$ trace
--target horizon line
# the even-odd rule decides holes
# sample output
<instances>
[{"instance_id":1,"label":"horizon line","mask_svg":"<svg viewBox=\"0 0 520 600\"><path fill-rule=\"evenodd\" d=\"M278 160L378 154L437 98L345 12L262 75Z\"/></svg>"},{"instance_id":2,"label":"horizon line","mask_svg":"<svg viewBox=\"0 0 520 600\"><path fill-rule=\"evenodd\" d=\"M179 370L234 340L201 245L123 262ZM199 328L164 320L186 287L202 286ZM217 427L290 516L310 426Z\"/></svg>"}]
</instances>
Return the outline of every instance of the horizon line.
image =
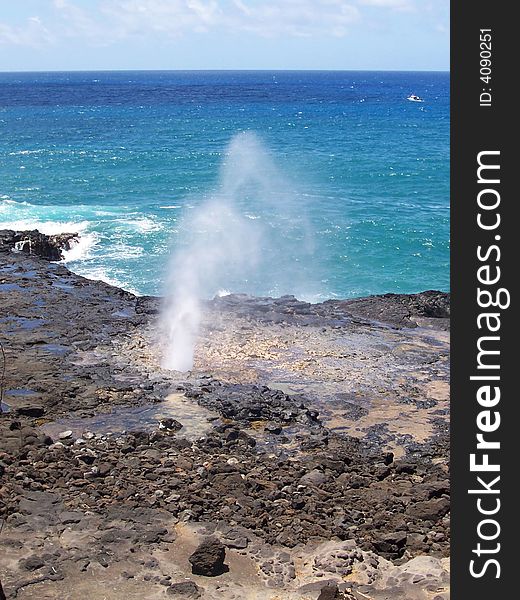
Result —
<instances>
[{"instance_id":1,"label":"horizon line","mask_svg":"<svg viewBox=\"0 0 520 600\"><path fill-rule=\"evenodd\" d=\"M271 69L267 68L244 68L236 69L228 68L218 69L214 68L186 69L111 69L103 68L99 69L93 68L91 69L47 69L7 70L9 71L0 70L0 74L46 73L82 73L103 72L107 73L122 72L161 72L165 73L172 72L377 72L400 73L451 73L450 69L364 69L360 68L356 69L337 69L329 68L319 69L311 68L307 69L303 68L294 69L286 68L275 68Z\"/></svg>"}]
</instances>

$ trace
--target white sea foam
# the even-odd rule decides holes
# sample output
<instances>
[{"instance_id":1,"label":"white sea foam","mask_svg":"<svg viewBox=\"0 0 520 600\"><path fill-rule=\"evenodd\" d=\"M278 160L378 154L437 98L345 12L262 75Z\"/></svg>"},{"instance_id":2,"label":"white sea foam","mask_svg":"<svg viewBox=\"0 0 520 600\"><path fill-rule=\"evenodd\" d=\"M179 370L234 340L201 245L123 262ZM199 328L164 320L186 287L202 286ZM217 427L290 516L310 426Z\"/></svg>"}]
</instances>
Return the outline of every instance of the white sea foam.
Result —
<instances>
[{"instance_id":1,"label":"white sea foam","mask_svg":"<svg viewBox=\"0 0 520 600\"><path fill-rule=\"evenodd\" d=\"M45 152L45 150L43 149L39 149L35 150L24 150L14 151L9 153L9 156L26 155L39 154Z\"/></svg>"},{"instance_id":2,"label":"white sea foam","mask_svg":"<svg viewBox=\"0 0 520 600\"><path fill-rule=\"evenodd\" d=\"M130 259L137 258L144 255L145 251L143 247L134 245L130 245L121 241L114 241L106 251L105 250L104 256L109 258L126 259Z\"/></svg>"},{"instance_id":3,"label":"white sea foam","mask_svg":"<svg viewBox=\"0 0 520 600\"><path fill-rule=\"evenodd\" d=\"M72 247L68 250L63 251L63 261L67 263L88 259L91 255L91 251L99 241L99 236L95 233L82 233L77 239L73 239L69 242Z\"/></svg>"},{"instance_id":4,"label":"white sea foam","mask_svg":"<svg viewBox=\"0 0 520 600\"><path fill-rule=\"evenodd\" d=\"M77 233L81 235L89 226L89 222L87 221L76 222L58 221L42 221L38 219L22 219L10 221L0 222L0 229L10 229L16 231L34 230L36 229L41 233L48 235L56 235L62 233Z\"/></svg>"},{"instance_id":5,"label":"white sea foam","mask_svg":"<svg viewBox=\"0 0 520 600\"><path fill-rule=\"evenodd\" d=\"M103 267L99 266L89 266L82 268L76 269L75 272L89 279L93 280L102 281L108 284L130 292L135 295L139 295L139 293L123 280L116 277L118 276L109 275Z\"/></svg>"},{"instance_id":6,"label":"white sea foam","mask_svg":"<svg viewBox=\"0 0 520 600\"><path fill-rule=\"evenodd\" d=\"M30 206L30 203L23 201L17 201L12 199L7 195L0 195L0 211L7 211L17 206Z\"/></svg>"},{"instance_id":7,"label":"white sea foam","mask_svg":"<svg viewBox=\"0 0 520 600\"><path fill-rule=\"evenodd\" d=\"M223 297L231 295L232 293L230 290L226 289L219 289L216 295L218 297Z\"/></svg>"},{"instance_id":8,"label":"white sea foam","mask_svg":"<svg viewBox=\"0 0 520 600\"><path fill-rule=\"evenodd\" d=\"M163 229L163 225L160 223L149 217L140 217L131 220L129 219L116 219L116 222L123 224L127 227L142 233L145 233L159 231Z\"/></svg>"}]
</instances>

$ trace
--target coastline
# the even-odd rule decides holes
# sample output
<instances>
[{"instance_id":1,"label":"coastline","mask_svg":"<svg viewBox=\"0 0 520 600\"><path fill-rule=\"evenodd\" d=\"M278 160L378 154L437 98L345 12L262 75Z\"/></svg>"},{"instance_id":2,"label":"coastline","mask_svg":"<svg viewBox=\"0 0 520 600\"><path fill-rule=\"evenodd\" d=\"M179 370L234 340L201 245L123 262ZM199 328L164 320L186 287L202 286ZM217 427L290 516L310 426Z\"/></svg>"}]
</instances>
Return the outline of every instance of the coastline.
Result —
<instances>
[{"instance_id":1,"label":"coastline","mask_svg":"<svg viewBox=\"0 0 520 600\"><path fill-rule=\"evenodd\" d=\"M337 598L448 598L449 540L448 421L449 295L437 291L413 295L389 295L311 305L291 297L273 299L231 295L208 302L193 373L166 373L159 365L158 297L138 297L107 284L77 276L62 265L24 254L0 251L0 317L6 360L4 400L11 412L0 414L3 529L0 544L9 549L9 559L0 561L0 577L8 598L50 598L73 591L94 598L109 581L115 598L190 597L315 598L337 585ZM192 573L187 558L206 535L216 536L224 544L229 571L213 578ZM169 408L159 415L137 413L138 427L129 412L144 406ZM98 419L117 406L116 416Z\"/></svg>"}]
</instances>

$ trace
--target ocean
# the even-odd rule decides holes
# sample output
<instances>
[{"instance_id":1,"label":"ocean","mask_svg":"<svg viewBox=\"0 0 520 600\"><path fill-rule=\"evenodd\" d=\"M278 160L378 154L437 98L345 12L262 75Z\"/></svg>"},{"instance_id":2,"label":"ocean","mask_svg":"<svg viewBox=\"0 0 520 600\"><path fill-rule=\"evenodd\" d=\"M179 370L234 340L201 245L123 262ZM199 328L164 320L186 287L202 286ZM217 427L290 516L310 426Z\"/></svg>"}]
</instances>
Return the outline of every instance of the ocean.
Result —
<instances>
[{"instance_id":1,"label":"ocean","mask_svg":"<svg viewBox=\"0 0 520 600\"><path fill-rule=\"evenodd\" d=\"M393 292L411 293L429 289L449 290L449 72L203 72L141 72L0 73L0 229L39 229L45 233L79 231L82 241L65 256L69 269L90 278L101 279L139 294L164 294L176 283L171 264L189 257L188 265L204 262L205 295L241 292L262 295L293 294L312 301ZM233 219L220 220L214 198L233 206ZM407 101L409 94L419 95L425 102ZM237 260L245 253L250 259L237 268Z\"/></svg>"}]
</instances>

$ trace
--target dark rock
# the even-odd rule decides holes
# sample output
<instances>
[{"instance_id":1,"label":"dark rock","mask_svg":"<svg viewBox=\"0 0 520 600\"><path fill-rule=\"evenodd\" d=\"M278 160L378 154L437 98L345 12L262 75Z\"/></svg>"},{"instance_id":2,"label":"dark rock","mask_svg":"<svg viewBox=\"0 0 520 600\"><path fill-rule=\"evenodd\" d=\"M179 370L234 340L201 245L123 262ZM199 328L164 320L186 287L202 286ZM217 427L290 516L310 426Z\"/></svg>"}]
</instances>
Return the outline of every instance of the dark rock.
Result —
<instances>
[{"instance_id":1,"label":"dark rock","mask_svg":"<svg viewBox=\"0 0 520 600\"><path fill-rule=\"evenodd\" d=\"M384 464L388 466L388 465L392 464L392 463L394 459L394 455L392 452L388 452L383 456L383 460Z\"/></svg>"},{"instance_id":2,"label":"dark rock","mask_svg":"<svg viewBox=\"0 0 520 600\"><path fill-rule=\"evenodd\" d=\"M320 471L316 469L314 469L300 478L299 483L302 485L310 486L314 487L318 487L324 484L328 479L326 475Z\"/></svg>"},{"instance_id":3,"label":"dark rock","mask_svg":"<svg viewBox=\"0 0 520 600\"><path fill-rule=\"evenodd\" d=\"M132 533L130 531L116 528L112 528L105 532L101 535L100 540L103 543L119 543L132 537Z\"/></svg>"},{"instance_id":4,"label":"dark rock","mask_svg":"<svg viewBox=\"0 0 520 600\"><path fill-rule=\"evenodd\" d=\"M322 586L320 594L316 600L339 600L342 596L336 583L332 583L328 582L323 588Z\"/></svg>"},{"instance_id":5,"label":"dark rock","mask_svg":"<svg viewBox=\"0 0 520 600\"><path fill-rule=\"evenodd\" d=\"M377 552L388 558L398 558L403 554L407 539L407 534L403 531L399 531L395 532L383 533L380 538L374 541L374 546Z\"/></svg>"},{"instance_id":6,"label":"dark rock","mask_svg":"<svg viewBox=\"0 0 520 600\"><path fill-rule=\"evenodd\" d=\"M59 518L62 524L70 524L79 523L83 517L83 513L76 511L65 511L59 515Z\"/></svg>"},{"instance_id":7,"label":"dark rock","mask_svg":"<svg viewBox=\"0 0 520 600\"><path fill-rule=\"evenodd\" d=\"M439 498L427 501L417 502L408 509L408 514L420 520L436 521L443 517L450 509L450 503L448 499L444 498Z\"/></svg>"},{"instance_id":8,"label":"dark rock","mask_svg":"<svg viewBox=\"0 0 520 600\"><path fill-rule=\"evenodd\" d=\"M171 418L164 418L159 421L159 425L161 429L176 431L180 430L183 426L180 422L175 419Z\"/></svg>"},{"instance_id":9,"label":"dark rock","mask_svg":"<svg viewBox=\"0 0 520 600\"><path fill-rule=\"evenodd\" d=\"M272 423L268 423L265 427L265 431L272 434L277 435L281 433L283 428L279 425Z\"/></svg>"},{"instance_id":10,"label":"dark rock","mask_svg":"<svg viewBox=\"0 0 520 600\"><path fill-rule=\"evenodd\" d=\"M175 583L171 584L168 588L167 591L167 595L182 596L185 598L190 598L196 599L201 597L201 589L193 581L189 580L188 581Z\"/></svg>"},{"instance_id":11,"label":"dark rock","mask_svg":"<svg viewBox=\"0 0 520 600\"><path fill-rule=\"evenodd\" d=\"M32 555L27 558L20 561L20 566L24 569L28 571L33 571L41 568L45 565L45 561L40 556Z\"/></svg>"},{"instance_id":12,"label":"dark rock","mask_svg":"<svg viewBox=\"0 0 520 600\"><path fill-rule=\"evenodd\" d=\"M108 554L102 553L97 556L97 562L104 568L108 568L108 567L110 563Z\"/></svg>"},{"instance_id":13,"label":"dark rock","mask_svg":"<svg viewBox=\"0 0 520 600\"><path fill-rule=\"evenodd\" d=\"M339 305L353 315L378 321L385 322L397 327L410 326L417 326L417 318L450 319L450 294L438 291L430 290L416 294L388 294L338 302Z\"/></svg>"},{"instance_id":14,"label":"dark rock","mask_svg":"<svg viewBox=\"0 0 520 600\"><path fill-rule=\"evenodd\" d=\"M26 406L22 406L17 408L16 412L17 416L26 416L36 418L41 417L45 414L45 410L42 406L36 405L30 405Z\"/></svg>"},{"instance_id":15,"label":"dark rock","mask_svg":"<svg viewBox=\"0 0 520 600\"><path fill-rule=\"evenodd\" d=\"M99 477L106 477L111 471L113 467L110 463L100 463L98 467L98 471L97 473Z\"/></svg>"},{"instance_id":16,"label":"dark rock","mask_svg":"<svg viewBox=\"0 0 520 600\"><path fill-rule=\"evenodd\" d=\"M122 571L121 573L121 577L127 580L136 578L135 577L135 575L126 571Z\"/></svg>"},{"instance_id":17,"label":"dark rock","mask_svg":"<svg viewBox=\"0 0 520 600\"><path fill-rule=\"evenodd\" d=\"M239 549L243 549L247 548L248 544L248 539L245 537L236 537L238 538L229 539L227 538L223 540L225 544L226 547L230 548Z\"/></svg>"},{"instance_id":18,"label":"dark rock","mask_svg":"<svg viewBox=\"0 0 520 600\"><path fill-rule=\"evenodd\" d=\"M192 566L192 572L197 575L212 576L220 575L226 571L226 567L224 564L226 548L217 538L209 537L203 541L189 558L189 561Z\"/></svg>"},{"instance_id":19,"label":"dark rock","mask_svg":"<svg viewBox=\"0 0 520 600\"><path fill-rule=\"evenodd\" d=\"M140 540L146 543L158 543L164 540L165 536L167 536L168 532L166 528L162 527L156 527L147 530L141 533L139 537Z\"/></svg>"},{"instance_id":20,"label":"dark rock","mask_svg":"<svg viewBox=\"0 0 520 600\"><path fill-rule=\"evenodd\" d=\"M308 409L299 396L290 396L279 390L273 390L266 386L239 384L228 384L224 385L204 386L204 388L187 390L186 396L195 398L199 404L219 412L223 417L244 425L249 425L255 421L268 421L272 425L278 425L298 422L313 427L319 427L318 411ZM227 436L232 436L231 431Z\"/></svg>"},{"instance_id":21,"label":"dark rock","mask_svg":"<svg viewBox=\"0 0 520 600\"><path fill-rule=\"evenodd\" d=\"M72 249L72 240L77 240L78 233L66 233L55 235L50 235L42 234L37 230L16 232L11 230L2 230L0 233L0 246L4 251L9 250L16 250L28 254L35 255L49 261L57 261L63 259L63 251Z\"/></svg>"}]
</instances>

